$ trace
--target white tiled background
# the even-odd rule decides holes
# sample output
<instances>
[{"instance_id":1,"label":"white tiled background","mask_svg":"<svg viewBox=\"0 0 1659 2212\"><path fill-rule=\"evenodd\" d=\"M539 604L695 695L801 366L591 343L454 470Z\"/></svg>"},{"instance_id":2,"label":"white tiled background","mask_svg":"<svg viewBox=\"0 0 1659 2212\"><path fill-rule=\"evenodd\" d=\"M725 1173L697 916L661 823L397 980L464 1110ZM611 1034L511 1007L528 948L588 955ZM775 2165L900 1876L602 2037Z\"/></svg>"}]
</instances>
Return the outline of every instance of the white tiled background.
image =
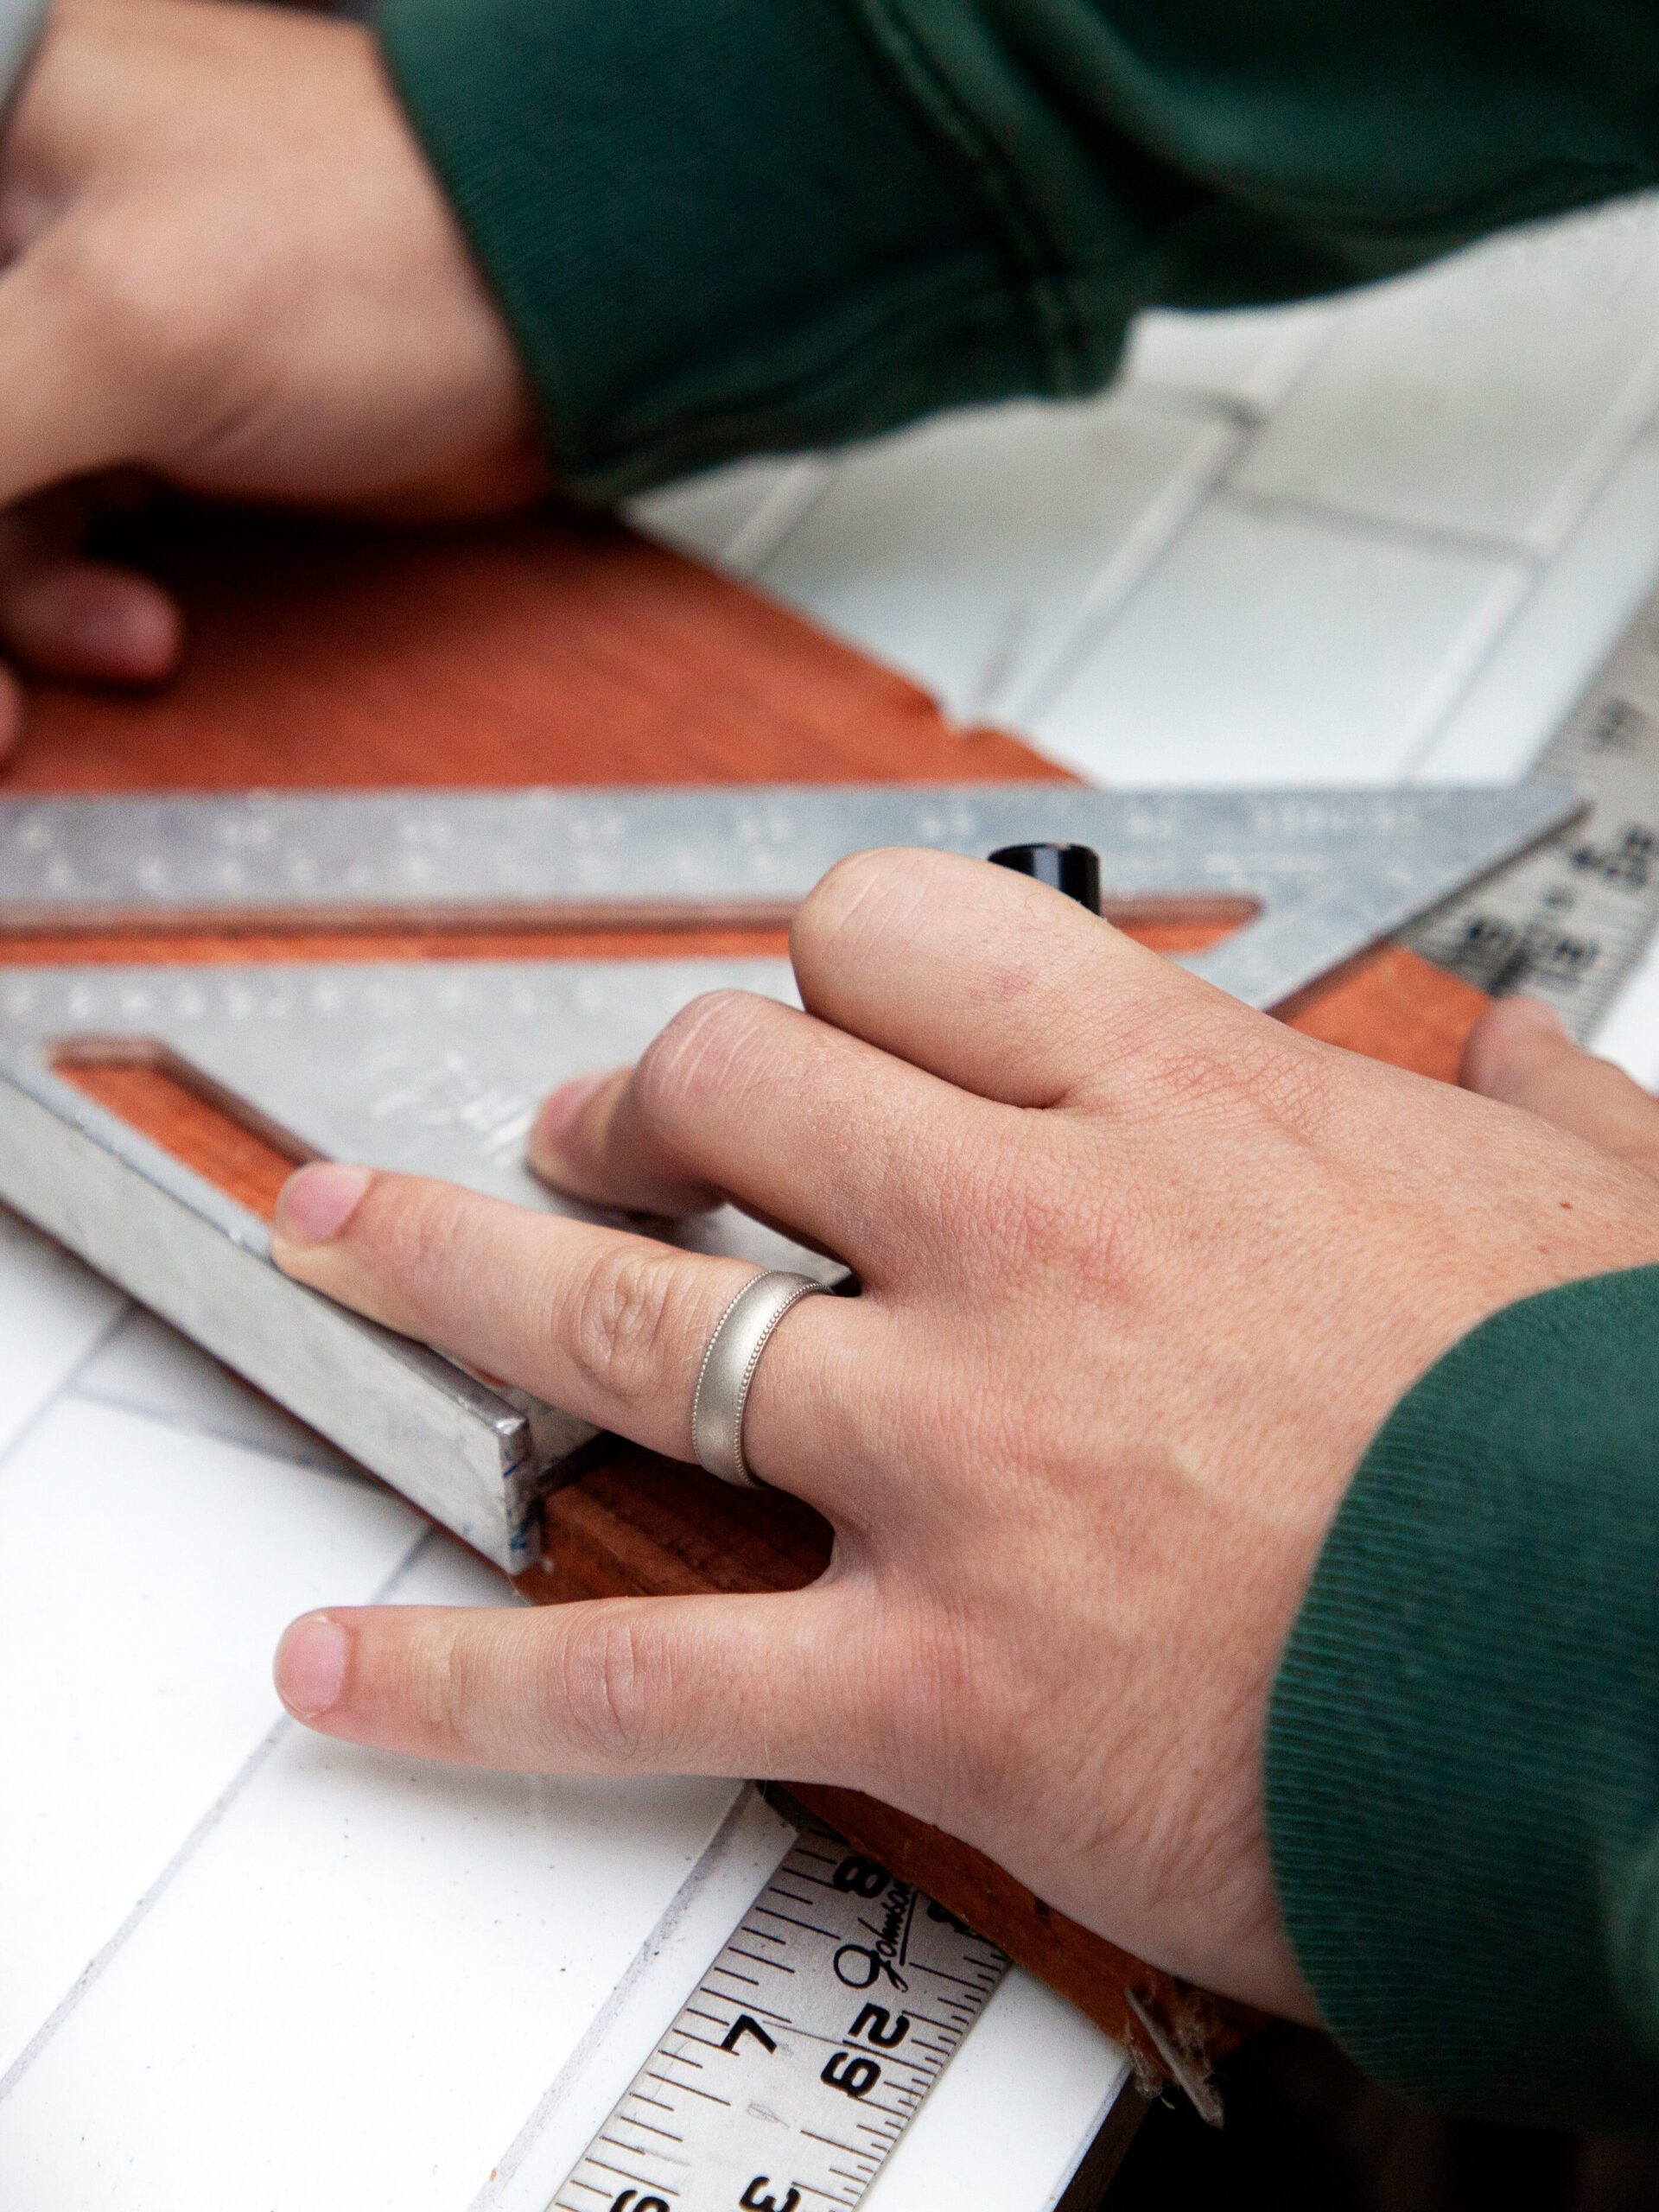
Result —
<instances>
[{"instance_id":1,"label":"white tiled background","mask_svg":"<svg viewBox=\"0 0 1659 2212\"><path fill-rule=\"evenodd\" d=\"M552 1783L439 1771L334 1748L282 1723L268 1686L269 1649L283 1619L313 1602L387 1596L499 1603L490 1579L296 1428L37 1239L0 1217L0 2197L3 2212L536 2212L770 1868L785 1838L777 1818L747 1794L699 1782ZM1001 719L1093 778L1157 783L1510 779L1528 764L1659 569L1659 214L1639 203L1506 242L1340 305L1142 327L1118 389L1096 404L954 419L833 461L753 464L643 502L647 524L745 573L930 683L959 716ZM1034 2212L1051 2201L1120 2078L1112 2049L1057 2000L1013 1977L870 2200L876 2211ZM1615 1009L1605 1040L1643 1079L1659 1078L1659 962Z\"/></svg>"}]
</instances>

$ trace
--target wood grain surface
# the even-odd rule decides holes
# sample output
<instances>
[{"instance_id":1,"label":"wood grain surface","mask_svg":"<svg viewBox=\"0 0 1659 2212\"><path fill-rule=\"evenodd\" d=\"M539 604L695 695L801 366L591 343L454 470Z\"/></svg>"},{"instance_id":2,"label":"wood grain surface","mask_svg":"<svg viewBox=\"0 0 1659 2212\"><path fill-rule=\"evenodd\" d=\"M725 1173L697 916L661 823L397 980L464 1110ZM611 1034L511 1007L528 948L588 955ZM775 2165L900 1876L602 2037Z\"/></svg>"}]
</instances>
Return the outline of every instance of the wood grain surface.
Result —
<instances>
[{"instance_id":1,"label":"wood grain surface","mask_svg":"<svg viewBox=\"0 0 1659 2212\"><path fill-rule=\"evenodd\" d=\"M410 785L1038 779L1062 774L1004 732L950 725L922 690L753 593L613 525L549 513L481 530L410 537L179 513L152 531L144 554L180 590L192 621L190 657L176 683L149 696L41 690L22 753L0 779L0 793ZM545 1507L546 1562L518 1585L537 1603L612 1594L798 1588L822 1570L831 1535L816 1514L779 1493L741 1493L614 1440L600 1440ZM807 1805L992 1937L1132 2048L1147 2078L1165 2070L1125 1998L1129 1990L1200 2069L1237 2039L1249 2018L1130 1958L1053 1910L978 1853L906 1815L849 1792L791 1784ZM779 950L775 932L388 932L370 933L67 933L0 938L5 963L556 957ZM1357 963L1285 1010L1300 1029L1428 1074L1450 1077L1480 997L1407 954L1389 949ZM75 1081L267 1217L290 1163L160 1069L123 1062L69 1069ZM1175 884L1167 910L1135 918L1134 933L1171 950L1204 941L1205 925L1183 918Z\"/></svg>"}]
</instances>

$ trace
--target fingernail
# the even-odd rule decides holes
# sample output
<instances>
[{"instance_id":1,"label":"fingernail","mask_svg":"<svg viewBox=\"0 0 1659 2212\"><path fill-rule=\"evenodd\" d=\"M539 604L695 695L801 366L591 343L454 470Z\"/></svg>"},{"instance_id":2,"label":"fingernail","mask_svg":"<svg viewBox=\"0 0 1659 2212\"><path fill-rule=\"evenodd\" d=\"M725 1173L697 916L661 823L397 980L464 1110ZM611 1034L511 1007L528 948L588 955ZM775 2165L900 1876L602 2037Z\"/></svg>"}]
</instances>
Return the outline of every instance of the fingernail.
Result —
<instances>
[{"instance_id":1,"label":"fingernail","mask_svg":"<svg viewBox=\"0 0 1659 2212\"><path fill-rule=\"evenodd\" d=\"M304 1617L289 1626L280 1642L275 1662L275 1683L283 1703L294 1716L308 1722L327 1713L339 1699L346 1664L348 1641L346 1630L323 1613Z\"/></svg>"},{"instance_id":2,"label":"fingernail","mask_svg":"<svg viewBox=\"0 0 1659 2212\"><path fill-rule=\"evenodd\" d=\"M334 1163L316 1163L302 1167L287 1181L279 1195L273 1225L283 1236L298 1244L321 1244L334 1240L346 1226L372 1180L372 1172L363 1167Z\"/></svg>"},{"instance_id":3,"label":"fingernail","mask_svg":"<svg viewBox=\"0 0 1659 2212\"><path fill-rule=\"evenodd\" d=\"M553 1091L543 1103L532 1131L530 1146L532 1158L557 1160L563 1155L565 1141L592 1100L613 1080L611 1072L606 1071L575 1078Z\"/></svg>"}]
</instances>

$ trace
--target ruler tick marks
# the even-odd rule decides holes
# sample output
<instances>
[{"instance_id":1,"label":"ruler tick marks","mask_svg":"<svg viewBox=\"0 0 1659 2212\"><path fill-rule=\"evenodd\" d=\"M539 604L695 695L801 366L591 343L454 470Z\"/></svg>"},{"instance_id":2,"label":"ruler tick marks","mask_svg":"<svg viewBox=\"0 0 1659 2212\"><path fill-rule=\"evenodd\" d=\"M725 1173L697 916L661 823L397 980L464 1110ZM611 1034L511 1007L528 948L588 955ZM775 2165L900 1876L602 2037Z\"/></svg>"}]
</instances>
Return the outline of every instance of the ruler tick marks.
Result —
<instances>
[{"instance_id":1,"label":"ruler tick marks","mask_svg":"<svg viewBox=\"0 0 1659 2212\"><path fill-rule=\"evenodd\" d=\"M837 1940L834 1932L813 1923L804 1921L770 1907L758 1907L756 1911L765 1911L768 1916L785 1922L789 1924L831 1941ZM766 1936L766 1940L782 1941L785 1939ZM754 1931L764 1936L766 1931Z\"/></svg>"},{"instance_id":2,"label":"ruler tick marks","mask_svg":"<svg viewBox=\"0 0 1659 2212\"><path fill-rule=\"evenodd\" d=\"M652 2135L680 2178L674 2189L630 2170L621 2178L681 2212L727 2212L755 2195L798 2204L807 2199L853 2212L995 1986L1005 1964L997 1953L872 1859L815 1827L791 1852L763 1895L804 1904L794 1885L810 1882L824 1894L812 1921L760 1903L751 1907L550 2207L552 2212L577 2188L616 2202L597 2177L618 2175L610 2152L644 2164L651 2148L631 2139L635 2133ZM970 1993L934 1999L938 2012L911 2011L910 1993L923 1973L940 1978ZM775 2004L721 1986L730 1980L758 1992L760 1983L734 1962L741 1960L788 1979ZM704 2070L728 2095L681 2078L683 2069ZM744 1947L757 1939L777 1948L775 1958ZM822 1883L804 1861L833 1870ZM661 2124L641 2117L644 2106L664 2114ZM777 1931L752 1924L764 1912ZM948 2007L957 2025L937 2017Z\"/></svg>"},{"instance_id":3,"label":"ruler tick marks","mask_svg":"<svg viewBox=\"0 0 1659 2212\"><path fill-rule=\"evenodd\" d=\"M945 1969L923 1963L919 1967L919 1970L934 1977L978 1991L982 1985L963 1975L951 1973Z\"/></svg>"},{"instance_id":4,"label":"ruler tick marks","mask_svg":"<svg viewBox=\"0 0 1659 2212\"><path fill-rule=\"evenodd\" d=\"M647 2076L663 2082L677 2094L692 2094L704 2099L709 2101L726 2105L729 2101L714 2093L700 2088L695 2084L673 2081L671 2077L652 2073ZM665 2052L665 2056L672 2060L674 2054ZM690 2064L696 2062L683 2062Z\"/></svg>"},{"instance_id":5,"label":"ruler tick marks","mask_svg":"<svg viewBox=\"0 0 1659 2212\"><path fill-rule=\"evenodd\" d=\"M626 2181L637 2183L643 2182L645 2177L595 2157L590 2151L586 2162L597 2169L614 2174ZM653 2183L653 2186L663 2195L676 2196L680 2192L671 2185Z\"/></svg>"},{"instance_id":6,"label":"ruler tick marks","mask_svg":"<svg viewBox=\"0 0 1659 2212\"><path fill-rule=\"evenodd\" d=\"M1588 814L1416 923L1404 938L1414 950L1497 996L1523 991L1551 1004L1581 1042L1592 1033L1650 940L1659 919L1659 592L1644 603L1535 765L1535 772L1573 779L1591 797Z\"/></svg>"},{"instance_id":7,"label":"ruler tick marks","mask_svg":"<svg viewBox=\"0 0 1659 2212\"><path fill-rule=\"evenodd\" d=\"M804 2127L800 2132L804 2138L817 2141L868 2164L874 2164L869 2153L820 2132Z\"/></svg>"},{"instance_id":8,"label":"ruler tick marks","mask_svg":"<svg viewBox=\"0 0 1659 2212\"><path fill-rule=\"evenodd\" d=\"M635 2116L629 2115L626 2123L635 2127L660 2136L670 2142L679 2143L684 2139L679 2133L662 2128Z\"/></svg>"},{"instance_id":9,"label":"ruler tick marks","mask_svg":"<svg viewBox=\"0 0 1659 2212\"><path fill-rule=\"evenodd\" d=\"M702 2089L690 2083L673 2084L683 2094L688 2094L698 2097L705 2101L719 2105L728 2109L731 2108L732 2101L717 2094Z\"/></svg>"}]
</instances>

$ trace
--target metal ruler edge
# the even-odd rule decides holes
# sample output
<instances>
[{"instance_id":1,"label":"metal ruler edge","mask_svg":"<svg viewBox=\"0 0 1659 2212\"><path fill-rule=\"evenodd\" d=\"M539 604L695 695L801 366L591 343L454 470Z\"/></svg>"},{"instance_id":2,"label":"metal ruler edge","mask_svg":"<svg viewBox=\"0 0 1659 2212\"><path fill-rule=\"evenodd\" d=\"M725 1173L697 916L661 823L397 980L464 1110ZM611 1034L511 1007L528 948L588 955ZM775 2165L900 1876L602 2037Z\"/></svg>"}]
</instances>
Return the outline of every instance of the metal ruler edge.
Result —
<instances>
[{"instance_id":1,"label":"metal ruler edge","mask_svg":"<svg viewBox=\"0 0 1659 2212\"><path fill-rule=\"evenodd\" d=\"M360 927L395 922L440 926L781 919L838 859L877 846L919 845L979 856L1001 845L1060 837L1096 848L1108 897L1118 904L1224 899L1240 926L1186 963L1250 1005L1277 1004L1535 843L1582 809L1574 786L1535 779L1516 786L1099 791L1081 785L855 785L264 793L0 800L0 931L197 925Z\"/></svg>"}]
</instances>

